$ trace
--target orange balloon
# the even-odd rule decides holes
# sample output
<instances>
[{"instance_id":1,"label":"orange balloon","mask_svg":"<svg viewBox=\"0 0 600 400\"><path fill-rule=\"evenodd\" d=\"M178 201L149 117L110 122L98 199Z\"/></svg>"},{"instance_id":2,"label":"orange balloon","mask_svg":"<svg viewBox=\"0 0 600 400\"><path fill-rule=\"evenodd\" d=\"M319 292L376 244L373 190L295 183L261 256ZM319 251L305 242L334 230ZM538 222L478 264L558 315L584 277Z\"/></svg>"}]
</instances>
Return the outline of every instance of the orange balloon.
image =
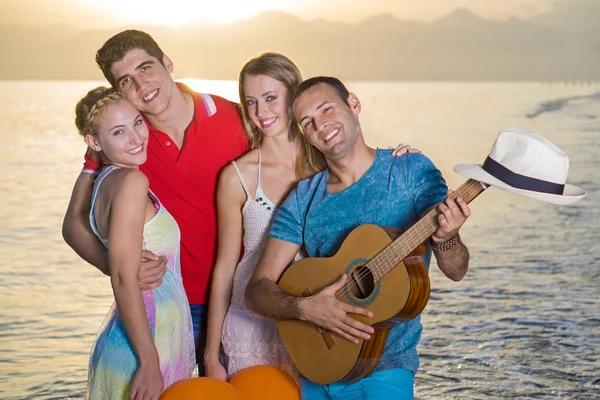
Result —
<instances>
[{"instance_id":1,"label":"orange balloon","mask_svg":"<svg viewBox=\"0 0 600 400\"><path fill-rule=\"evenodd\" d=\"M238 390L228 383L215 378L203 377L193 378L181 381L171 386L161 395L160 400L242 400L242 395Z\"/></svg>"},{"instance_id":2,"label":"orange balloon","mask_svg":"<svg viewBox=\"0 0 600 400\"><path fill-rule=\"evenodd\" d=\"M291 376L281 369L274 366L266 365L260 365L244 369L235 374L230 381L231 385L238 389L241 393L244 400L300 400L300 391L298 386Z\"/></svg>"}]
</instances>

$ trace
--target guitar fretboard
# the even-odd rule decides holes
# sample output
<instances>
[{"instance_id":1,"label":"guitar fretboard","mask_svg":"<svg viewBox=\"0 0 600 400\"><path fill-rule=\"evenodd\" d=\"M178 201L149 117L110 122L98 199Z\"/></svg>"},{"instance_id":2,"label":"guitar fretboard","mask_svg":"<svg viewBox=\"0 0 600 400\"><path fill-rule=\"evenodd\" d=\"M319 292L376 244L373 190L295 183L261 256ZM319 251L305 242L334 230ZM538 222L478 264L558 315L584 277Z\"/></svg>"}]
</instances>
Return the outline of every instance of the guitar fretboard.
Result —
<instances>
[{"instance_id":1,"label":"guitar fretboard","mask_svg":"<svg viewBox=\"0 0 600 400\"><path fill-rule=\"evenodd\" d=\"M437 230L438 226L437 218L440 213L436 207L434 207L401 236L390 244L382 251L370 260L366 265L371 271L376 282L382 278L392 269L403 260L414 250L432 235ZM460 196L468 203L475 199L485 188L481 182L470 178L448 197L455 200Z\"/></svg>"}]
</instances>

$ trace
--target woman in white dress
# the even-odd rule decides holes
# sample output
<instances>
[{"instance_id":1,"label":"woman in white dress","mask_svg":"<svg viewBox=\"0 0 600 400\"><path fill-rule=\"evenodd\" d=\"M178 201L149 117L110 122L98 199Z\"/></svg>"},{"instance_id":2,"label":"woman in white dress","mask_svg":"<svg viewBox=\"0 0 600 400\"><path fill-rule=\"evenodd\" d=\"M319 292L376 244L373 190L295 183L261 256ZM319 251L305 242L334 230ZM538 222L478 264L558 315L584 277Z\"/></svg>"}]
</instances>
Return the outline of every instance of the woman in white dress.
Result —
<instances>
[{"instance_id":1,"label":"woman in white dress","mask_svg":"<svg viewBox=\"0 0 600 400\"><path fill-rule=\"evenodd\" d=\"M299 69L290 59L278 53L266 53L249 61L240 72L239 92L245 129L253 144L253 149L223 169L220 177L217 195L218 225L218 245L216 262L213 273L209 306L207 340L204 358L207 376L226 380L242 369L256 365L276 365L294 376L294 367L279 337L274 320L267 319L247 309L244 299L244 291L260 257L271 221L277 208L297 185L298 181L312 176L326 166L322 155L307 142L292 117L291 98L302 79ZM220 355L221 344L227 357L227 369L221 364ZM396 149L397 156L413 149L401 144ZM242 247L244 252L240 261Z\"/></svg>"}]
</instances>

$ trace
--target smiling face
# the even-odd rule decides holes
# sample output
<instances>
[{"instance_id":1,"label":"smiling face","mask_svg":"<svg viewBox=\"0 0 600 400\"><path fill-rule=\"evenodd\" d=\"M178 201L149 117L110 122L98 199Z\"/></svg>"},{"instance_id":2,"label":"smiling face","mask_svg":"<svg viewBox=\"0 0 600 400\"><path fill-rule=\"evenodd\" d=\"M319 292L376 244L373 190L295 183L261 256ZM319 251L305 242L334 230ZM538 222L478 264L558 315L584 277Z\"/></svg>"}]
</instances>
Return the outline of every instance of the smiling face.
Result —
<instances>
[{"instance_id":1,"label":"smiling face","mask_svg":"<svg viewBox=\"0 0 600 400\"><path fill-rule=\"evenodd\" d=\"M120 61L116 62L112 65L111 70L117 88L123 95L128 100L139 110L145 115L158 115L165 111L168 107L175 84L170 74L173 70L173 65L170 59L165 55L163 58L164 67L156 58L151 56L145 51L141 49L133 49L126 54Z\"/></svg>"},{"instance_id":2,"label":"smiling face","mask_svg":"<svg viewBox=\"0 0 600 400\"><path fill-rule=\"evenodd\" d=\"M361 131L358 117L361 107L357 97L352 92L348 96L347 101L343 101L335 88L325 83L319 83L306 90L294 101L293 108L294 115L299 123L304 133L312 145L325 154L327 159L338 159L352 150L358 136Z\"/></svg>"},{"instance_id":3,"label":"smiling face","mask_svg":"<svg viewBox=\"0 0 600 400\"><path fill-rule=\"evenodd\" d=\"M107 161L116 166L128 168L136 168L146 161L149 130L140 113L128 100L122 99L117 103L104 106L98 114L96 136L87 135L85 139L87 144L95 151L102 152Z\"/></svg>"},{"instance_id":4,"label":"smiling face","mask_svg":"<svg viewBox=\"0 0 600 400\"><path fill-rule=\"evenodd\" d=\"M248 115L253 124L258 128L264 137L273 137L283 134L288 134L290 126L290 122L291 116L288 109L288 92L284 84L268 76L262 75L247 75L243 83L243 88Z\"/></svg>"}]
</instances>

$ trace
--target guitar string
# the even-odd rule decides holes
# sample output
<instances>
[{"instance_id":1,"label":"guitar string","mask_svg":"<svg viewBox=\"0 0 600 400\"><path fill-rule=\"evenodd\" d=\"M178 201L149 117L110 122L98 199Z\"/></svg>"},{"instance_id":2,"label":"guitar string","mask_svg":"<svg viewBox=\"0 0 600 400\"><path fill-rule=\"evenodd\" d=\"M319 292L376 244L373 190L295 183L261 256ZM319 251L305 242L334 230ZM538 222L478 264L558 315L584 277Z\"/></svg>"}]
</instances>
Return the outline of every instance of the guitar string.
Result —
<instances>
[{"instance_id":1,"label":"guitar string","mask_svg":"<svg viewBox=\"0 0 600 400\"><path fill-rule=\"evenodd\" d=\"M383 253L378 254L369 261L372 265L367 267L367 270L354 276L355 281L347 283L342 289L349 290L350 290L359 284L355 282L362 280L370 274L374 275L375 280L378 281L389 272L385 267L391 265L395 266L405 258L399 255L410 253L412 247L413 249L421 243L414 238L415 234L425 236L426 231L424 231L420 226L411 232L411 234L406 237L404 241L408 245L395 245L390 247ZM338 298L344 294L343 290L340 293L336 293L336 298Z\"/></svg>"},{"instance_id":2,"label":"guitar string","mask_svg":"<svg viewBox=\"0 0 600 400\"><path fill-rule=\"evenodd\" d=\"M335 294L335 298L339 300L343 297L346 292L358 286L358 281L363 279L370 275L375 275L375 273L385 272L379 278L377 282L381 279L408 256L412 250L409 247L408 250L400 244L394 245L394 241L390 245L371 259L366 265L368 270L354 277L354 283L347 281ZM455 191L456 195L454 199L461 196L468 204L479 194L484 190L478 181L470 179ZM427 233L427 230L423 229L421 222L427 218L429 212L406 232L408 234L406 240L410 239L414 250L424 242L415 243L413 231L417 233ZM390 258L387 253L391 251L397 251L397 247L401 247L402 252L410 252L407 256L396 262L394 261L401 257L397 253L395 258ZM432 220L436 220L441 213L437 212ZM372 270L367 264L374 262L372 267L375 271ZM378 262L380 258L384 258L385 263ZM393 262L393 266L390 268L388 267ZM427 240L431 235L430 235L423 240ZM385 271L387 265L389 270Z\"/></svg>"},{"instance_id":3,"label":"guitar string","mask_svg":"<svg viewBox=\"0 0 600 400\"><path fill-rule=\"evenodd\" d=\"M400 244L392 245L371 259L365 266L367 266L367 271L360 273L354 277L355 281L346 283L336 294L336 298L341 298L344 293L343 288L349 290L358 285L357 281L362 280L370 274L375 276L378 281L390 271L385 271L385 266L394 265L390 270L407 257L401 257L400 254L409 254L412 250L421 245L422 240L416 240L414 236L427 236L428 230L423 229L423 225L413 227L415 228L404 238L408 246ZM366 265L372 263L371 267ZM430 226L431 222L426 225Z\"/></svg>"},{"instance_id":4,"label":"guitar string","mask_svg":"<svg viewBox=\"0 0 600 400\"><path fill-rule=\"evenodd\" d=\"M350 290L358 285L357 281L361 280L370 274L374 275L375 279L377 281L386 274L385 265L397 265L396 260L401 259L400 254L405 253L409 253L410 249L405 245L402 244L406 243L414 248L417 244L414 235L425 236L426 230L422 229L423 225L421 221L410 230L402 243L391 245L382 252L373 257L367 264L367 270L354 276L355 281L347 283L343 289ZM342 290L341 293L336 293L336 298L341 297L345 292ZM429 222L428 227L431 225Z\"/></svg>"},{"instance_id":5,"label":"guitar string","mask_svg":"<svg viewBox=\"0 0 600 400\"><path fill-rule=\"evenodd\" d=\"M383 272L379 278L380 279L388 273L394 267L406 258L406 256L403 257L399 254L406 253L410 254L411 251L421 245L427 238L422 241L419 238L416 242L412 230L418 234L428 234L427 230L423 229L421 222L427 217L427 215L409 229L410 233L405 239L410 239L412 247L408 247L399 245L393 245L378 254L369 261L366 265L372 262L374 266L368 268L366 272L354 278L359 280L367 276L371 273L373 275L378 275ZM467 203L473 200L483 189L477 180L471 185L464 185L465 189L461 186L457 191L456 198L460 195L466 199ZM338 291L340 296L344 294L343 288L351 289L358 284L348 283L335 293L338 299ZM387 253L394 251L396 257L390 257ZM398 252L397 247L401 247L402 252ZM437 212L433 220L441 213ZM385 271L386 264L389 270ZM388 267L393 264L392 268ZM432 235L425 235L429 237Z\"/></svg>"},{"instance_id":6,"label":"guitar string","mask_svg":"<svg viewBox=\"0 0 600 400\"><path fill-rule=\"evenodd\" d=\"M382 278L394 267L406 258L406 256L397 262L385 254L380 257L381 254L389 250L386 248L370 260L367 264L374 262L373 268L377 273L381 267L383 273L378 280ZM458 197L460 194L467 203L471 202L476 196L484 190L478 181L473 180L469 180L455 191L457 194L454 198ZM367 267L368 270L354 278L356 283L352 283L348 282L335 293L335 298L339 300L345 293L344 287L349 290L358 285L358 280L363 279L370 274L374 274L370 267ZM423 218L414 225L408 231L415 231L418 233L427 233L426 230L418 231L422 228L420 224L427 216L427 213ZM407 235L411 240L414 247L416 244L412 234ZM394 263L392 268L385 272L385 265L388 265ZM380 258L384 258L385 263L383 265L378 261ZM397 245L392 245L391 251L396 251ZM433 219L436 220L440 213L438 211ZM410 255L410 249L407 250L403 248L404 252L408 251ZM396 260L400 257L397 253ZM418 243L419 247L422 242Z\"/></svg>"},{"instance_id":7,"label":"guitar string","mask_svg":"<svg viewBox=\"0 0 600 400\"><path fill-rule=\"evenodd\" d=\"M419 245L420 245L421 240L415 240L415 235L422 236L426 236L427 230L422 230L422 224L414 227L408 235L402 241L410 246L399 244L391 245L382 252L373 257L366 265L367 269L357 275L352 276L355 280L344 285L338 293L336 293L336 298L339 298L344 295L344 290L350 290L357 286L359 281L360 281L370 274L371 274L377 283L387 272L385 266L393 265L394 266L398 264L396 261L404 259L399 255L409 253L411 250L410 245L413 249Z\"/></svg>"}]
</instances>

